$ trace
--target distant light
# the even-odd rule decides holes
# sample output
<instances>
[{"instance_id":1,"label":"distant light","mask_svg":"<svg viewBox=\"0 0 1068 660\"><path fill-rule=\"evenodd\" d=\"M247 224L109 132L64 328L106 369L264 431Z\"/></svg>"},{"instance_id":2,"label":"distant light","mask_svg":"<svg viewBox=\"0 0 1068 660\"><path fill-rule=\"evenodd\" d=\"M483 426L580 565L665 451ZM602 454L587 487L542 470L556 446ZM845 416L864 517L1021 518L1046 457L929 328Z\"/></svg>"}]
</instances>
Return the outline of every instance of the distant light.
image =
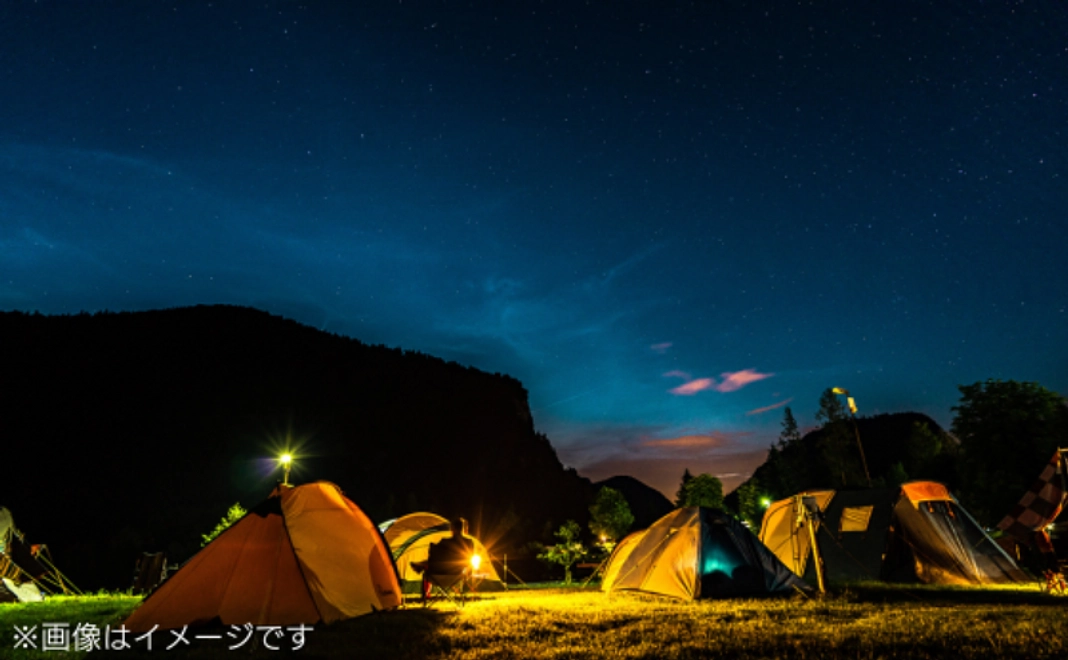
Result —
<instances>
[{"instance_id":1,"label":"distant light","mask_svg":"<svg viewBox=\"0 0 1068 660\"><path fill-rule=\"evenodd\" d=\"M761 498L760 503L762 508L766 509L770 506L771 502L770 498L764 497L765 498Z\"/></svg>"},{"instance_id":2,"label":"distant light","mask_svg":"<svg viewBox=\"0 0 1068 660\"><path fill-rule=\"evenodd\" d=\"M279 457L279 461L284 465L289 465L292 461L292 455L288 453L284 453Z\"/></svg>"}]
</instances>

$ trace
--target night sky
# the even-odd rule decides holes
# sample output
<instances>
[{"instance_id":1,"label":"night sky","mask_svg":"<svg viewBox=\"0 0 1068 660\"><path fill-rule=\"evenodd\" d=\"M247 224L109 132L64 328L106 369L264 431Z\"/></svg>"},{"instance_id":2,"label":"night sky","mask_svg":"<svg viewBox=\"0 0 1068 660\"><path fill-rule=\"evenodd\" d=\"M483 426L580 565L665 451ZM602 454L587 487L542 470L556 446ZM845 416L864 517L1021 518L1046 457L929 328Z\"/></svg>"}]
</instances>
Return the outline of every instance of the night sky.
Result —
<instances>
[{"instance_id":1,"label":"night sky","mask_svg":"<svg viewBox=\"0 0 1068 660\"><path fill-rule=\"evenodd\" d=\"M367 343L401 347L516 377L528 388L536 428L550 438L565 464L594 479L629 473L673 496L683 469L719 475L729 491L761 463L789 405L804 430L813 426L820 392L833 385L851 390L863 415L917 410L948 426L962 385L993 378L1032 381L1068 394L1068 8L1061 2L746 3L737 0L677 1L340 2L54 1L0 3L0 309L60 313L136 310L219 303L252 306Z\"/></svg>"}]
</instances>

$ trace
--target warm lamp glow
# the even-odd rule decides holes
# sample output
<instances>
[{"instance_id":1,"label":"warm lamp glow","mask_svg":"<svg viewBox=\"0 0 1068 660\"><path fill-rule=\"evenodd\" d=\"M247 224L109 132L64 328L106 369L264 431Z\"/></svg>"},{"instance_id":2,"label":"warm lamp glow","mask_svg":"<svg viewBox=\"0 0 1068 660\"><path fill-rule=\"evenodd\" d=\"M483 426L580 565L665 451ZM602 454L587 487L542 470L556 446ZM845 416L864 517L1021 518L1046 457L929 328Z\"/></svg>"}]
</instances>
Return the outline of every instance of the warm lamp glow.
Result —
<instances>
[{"instance_id":1,"label":"warm lamp glow","mask_svg":"<svg viewBox=\"0 0 1068 660\"><path fill-rule=\"evenodd\" d=\"M474 554L471 558L471 563L472 567L476 572L479 568L481 563L481 558L479 554Z\"/></svg>"},{"instance_id":2,"label":"warm lamp glow","mask_svg":"<svg viewBox=\"0 0 1068 660\"><path fill-rule=\"evenodd\" d=\"M288 483L293 456L288 453L284 453L279 458L279 462L284 468L284 475L283 484L288 486Z\"/></svg>"}]
</instances>

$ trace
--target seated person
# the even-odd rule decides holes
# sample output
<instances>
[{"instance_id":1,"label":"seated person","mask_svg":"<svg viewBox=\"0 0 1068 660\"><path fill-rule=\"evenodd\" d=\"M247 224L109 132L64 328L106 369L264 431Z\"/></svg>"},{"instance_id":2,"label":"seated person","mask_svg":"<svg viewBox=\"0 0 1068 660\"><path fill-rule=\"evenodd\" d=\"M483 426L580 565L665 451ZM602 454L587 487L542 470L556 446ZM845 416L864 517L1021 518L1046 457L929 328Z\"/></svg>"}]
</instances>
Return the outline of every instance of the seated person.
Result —
<instances>
[{"instance_id":1,"label":"seated person","mask_svg":"<svg viewBox=\"0 0 1068 660\"><path fill-rule=\"evenodd\" d=\"M439 542L431 544L429 549L428 558L425 562L413 562L412 567L423 573L423 592L424 598L428 596L432 586L427 578L428 575L454 577L468 575L471 567L470 560L475 551L474 541L466 535L467 521L461 517L450 521L452 536L446 538Z\"/></svg>"}]
</instances>

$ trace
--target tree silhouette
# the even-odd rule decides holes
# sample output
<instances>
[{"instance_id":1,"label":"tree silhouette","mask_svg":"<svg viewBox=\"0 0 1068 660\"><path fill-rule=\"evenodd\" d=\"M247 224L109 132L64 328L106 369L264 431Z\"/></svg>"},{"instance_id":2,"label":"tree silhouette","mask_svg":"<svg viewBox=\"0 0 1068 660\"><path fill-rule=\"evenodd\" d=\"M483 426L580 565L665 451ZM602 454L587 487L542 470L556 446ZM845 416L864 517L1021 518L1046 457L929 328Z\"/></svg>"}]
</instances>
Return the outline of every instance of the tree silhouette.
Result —
<instances>
[{"instance_id":1,"label":"tree silhouette","mask_svg":"<svg viewBox=\"0 0 1068 660\"><path fill-rule=\"evenodd\" d=\"M540 559L563 566L565 573L565 584L570 585L572 581L571 568L589 553L579 539L581 528L575 520L568 520L554 534L558 540L557 544L547 547L537 556Z\"/></svg>"},{"instance_id":2,"label":"tree silhouette","mask_svg":"<svg viewBox=\"0 0 1068 660\"><path fill-rule=\"evenodd\" d=\"M590 528L593 533L608 542L614 542L620 540L629 530L634 521L634 517L627 501L619 491L609 487L602 487L598 492L595 502L590 508L591 519Z\"/></svg>"},{"instance_id":3,"label":"tree silhouette","mask_svg":"<svg viewBox=\"0 0 1068 660\"><path fill-rule=\"evenodd\" d=\"M994 525L1011 510L1028 489L1057 449L1068 445L1068 410L1064 397L1034 382L988 380L958 387L962 395L959 405L953 408L955 415L951 428L961 442L963 455L959 465L961 479L960 494L975 517L987 525Z\"/></svg>"},{"instance_id":4,"label":"tree silhouette","mask_svg":"<svg viewBox=\"0 0 1068 660\"><path fill-rule=\"evenodd\" d=\"M724 507L724 498L722 482L717 478L709 474L704 473L685 481L681 489L681 502L680 507L698 506L721 509Z\"/></svg>"},{"instance_id":5,"label":"tree silhouette","mask_svg":"<svg viewBox=\"0 0 1068 660\"><path fill-rule=\"evenodd\" d=\"M748 524L752 530L759 530L763 518L764 508L761 502L762 496L759 480L751 478L737 488L738 508L739 517Z\"/></svg>"},{"instance_id":6,"label":"tree silhouette","mask_svg":"<svg viewBox=\"0 0 1068 660\"><path fill-rule=\"evenodd\" d=\"M686 499L686 492L688 484L694 478L687 467L682 476L679 489L676 494L675 505L678 508L686 506L684 503Z\"/></svg>"},{"instance_id":7,"label":"tree silhouette","mask_svg":"<svg viewBox=\"0 0 1068 660\"><path fill-rule=\"evenodd\" d=\"M815 416L817 421L822 423L822 435L819 441L819 453L826 483L833 484L838 487L861 486L868 485L859 456L854 431L850 426L847 411L840 398L830 387L820 395L819 408Z\"/></svg>"}]
</instances>

